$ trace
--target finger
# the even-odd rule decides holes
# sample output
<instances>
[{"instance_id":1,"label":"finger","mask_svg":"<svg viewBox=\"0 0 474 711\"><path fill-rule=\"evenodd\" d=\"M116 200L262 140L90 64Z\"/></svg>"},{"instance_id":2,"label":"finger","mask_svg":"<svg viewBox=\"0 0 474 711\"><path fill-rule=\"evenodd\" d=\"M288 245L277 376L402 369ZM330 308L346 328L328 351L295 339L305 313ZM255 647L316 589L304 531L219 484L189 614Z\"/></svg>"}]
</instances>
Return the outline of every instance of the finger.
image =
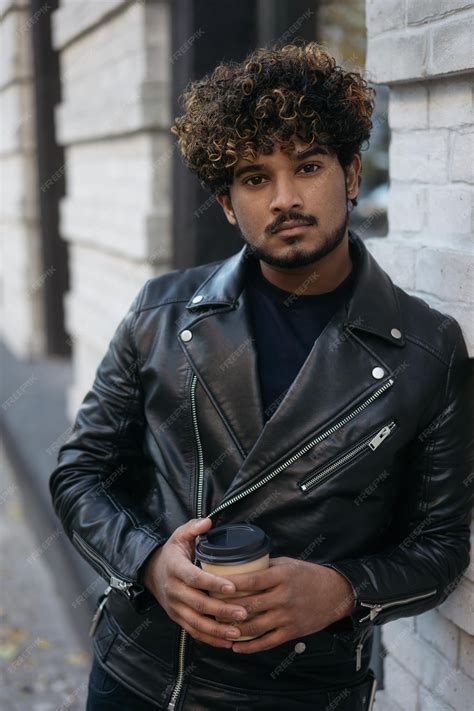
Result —
<instances>
[{"instance_id":1,"label":"finger","mask_svg":"<svg viewBox=\"0 0 474 711\"><path fill-rule=\"evenodd\" d=\"M282 579L282 566L274 566L263 570L246 573L235 574L229 575L230 580L234 583L237 590L240 591L252 591L265 590L269 588L274 587L280 583Z\"/></svg>"},{"instance_id":2,"label":"finger","mask_svg":"<svg viewBox=\"0 0 474 711\"><path fill-rule=\"evenodd\" d=\"M280 607L281 603L274 588L262 593L258 593L254 595L238 597L226 597L225 599L228 604L240 606L246 610L249 615L258 614Z\"/></svg>"},{"instance_id":3,"label":"finger","mask_svg":"<svg viewBox=\"0 0 474 711\"><path fill-rule=\"evenodd\" d=\"M287 565L298 562L298 560L283 556L279 556L281 557L270 558L269 561L269 566L283 565Z\"/></svg>"},{"instance_id":4,"label":"finger","mask_svg":"<svg viewBox=\"0 0 474 711\"><path fill-rule=\"evenodd\" d=\"M238 628L241 633L241 636L246 636L259 637L275 629L282 627L280 615L274 611L270 611L270 612L259 614L249 620L242 623L238 623Z\"/></svg>"},{"instance_id":5,"label":"finger","mask_svg":"<svg viewBox=\"0 0 474 711\"><path fill-rule=\"evenodd\" d=\"M199 632L211 637L219 639L236 640L240 635L240 630L233 624L220 623L213 619L197 613L191 608L184 605L178 605L177 610L178 614L192 627L195 632Z\"/></svg>"},{"instance_id":6,"label":"finger","mask_svg":"<svg viewBox=\"0 0 474 711\"><path fill-rule=\"evenodd\" d=\"M178 617L175 621L188 632L193 638L211 645L215 647L231 649L232 645L232 641L221 638L219 638L200 632L187 622L184 618Z\"/></svg>"},{"instance_id":7,"label":"finger","mask_svg":"<svg viewBox=\"0 0 474 711\"><path fill-rule=\"evenodd\" d=\"M225 593L233 593L235 590L235 585L229 579L206 572L196 565L182 557L174 571L176 577L190 587L212 592Z\"/></svg>"},{"instance_id":8,"label":"finger","mask_svg":"<svg viewBox=\"0 0 474 711\"><path fill-rule=\"evenodd\" d=\"M249 654L269 650L288 640L282 631L277 629L269 632L254 640L235 642L232 645L232 650L237 653Z\"/></svg>"},{"instance_id":9,"label":"finger","mask_svg":"<svg viewBox=\"0 0 474 711\"><path fill-rule=\"evenodd\" d=\"M248 614L246 608L239 604L239 602L231 603L213 598L206 593L191 588L184 584L180 584L175 591L176 597L198 613L202 615L211 615L225 620L234 621L238 620L241 621L245 620Z\"/></svg>"},{"instance_id":10,"label":"finger","mask_svg":"<svg viewBox=\"0 0 474 711\"><path fill-rule=\"evenodd\" d=\"M212 524L211 518L207 517L205 518L199 518L193 519L178 527L173 533L173 538L178 542L183 543L187 543L190 541L194 541L197 536L206 532Z\"/></svg>"}]
</instances>

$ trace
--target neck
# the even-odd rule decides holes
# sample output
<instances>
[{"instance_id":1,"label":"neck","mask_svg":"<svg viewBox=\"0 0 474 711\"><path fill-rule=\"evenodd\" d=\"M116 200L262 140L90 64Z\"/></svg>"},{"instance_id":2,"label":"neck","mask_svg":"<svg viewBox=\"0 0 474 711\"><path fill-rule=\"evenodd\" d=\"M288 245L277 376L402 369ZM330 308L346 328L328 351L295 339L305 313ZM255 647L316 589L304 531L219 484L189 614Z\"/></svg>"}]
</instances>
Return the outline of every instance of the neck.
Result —
<instances>
[{"instance_id":1,"label":"neck","mask_svg":"<svg viewBox=\"0 0 474 711\"><path fill-rule=\"evenodd\" d=\"M259 260L261 271L264 277L271 283L283 290L293 293L312 295L321 294L333 291L346 279L353 269L353 265L349 250L349 244L347 234L343 241L333 250L322 258L311 263L294 269L290 269L271 265Z\"/></svg>"}]
</instances>

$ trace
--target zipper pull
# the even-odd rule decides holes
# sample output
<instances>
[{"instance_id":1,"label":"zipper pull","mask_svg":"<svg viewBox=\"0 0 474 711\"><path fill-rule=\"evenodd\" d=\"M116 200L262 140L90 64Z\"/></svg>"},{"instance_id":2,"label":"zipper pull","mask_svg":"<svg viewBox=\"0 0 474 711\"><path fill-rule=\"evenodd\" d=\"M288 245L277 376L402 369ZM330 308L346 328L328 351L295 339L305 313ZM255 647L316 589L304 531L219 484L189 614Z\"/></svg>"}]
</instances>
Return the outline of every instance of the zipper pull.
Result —
<instances>
[{"instance_id":1,"label":"zipper pull","mask_svg":"<svg viewBox=\"0 0 474 711\"><path fill-rule=\"evenodd\" d=\"M390 423L390 424L383 427L374 437L367 445L374 451L381 443L390 433L396 425L395 421Z\"/></svg>"},{"instance_id":2,"label":"zipper pull","mask_svg":"<svg viewBox=\"0 0 474 711\"><path fill-rule=\"evenodd\" d=\"M359 622L363 622L369 619L373 621L383 608L383 606L379 604L373 605L363 603L365 607L370 607L370 613L362 618L359 619Z\"/></svg>"},{"instance_id":3,"label":"zipper pull","mask_svg":"<svg viewBox=\"0 0 474 711\"><path fill-rule=\"evenodd\" d=\"M134 584L122 580L114 576L110 576L109 587L119 590L125 593L129 598L131 594L129 590Z\"/></svg>"},{"instance_id":4,"label":"zipper pull","mask_svg":"<svg viewBox=\"0 0 474 711\"><path fill-rule=\"evenodd\" d=\"M362 658L362 654L363 642L360 642L356 647L356 671L359 671L361 667Z\"/></svg>"},{"instance_id":5,"label":"zipper pull","mask_svg":"<svg viewBox=\"0 0 474 711\"><path fill-rule=\"evenodd\" d=\"M104 592L99 604L92 618L91 625L89 631L89 637L93 637L97 628L103 613L103 609L108 599L108 595L112 589L109 585Z\"/></svg>"}]
</instances>

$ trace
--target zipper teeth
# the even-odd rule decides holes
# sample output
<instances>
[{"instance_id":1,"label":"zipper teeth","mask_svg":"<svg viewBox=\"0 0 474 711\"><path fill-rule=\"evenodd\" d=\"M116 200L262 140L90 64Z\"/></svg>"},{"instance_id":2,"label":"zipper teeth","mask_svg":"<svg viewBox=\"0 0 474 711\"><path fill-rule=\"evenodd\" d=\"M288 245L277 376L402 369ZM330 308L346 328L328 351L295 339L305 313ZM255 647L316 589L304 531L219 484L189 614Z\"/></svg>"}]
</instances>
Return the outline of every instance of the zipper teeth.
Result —
<instances>
[{"instance_id":1,"label":"zipper teeth","mask_svg":"<svg viewBox=\"0 0 474 711\"><path fill-rule=\"evenodd\" d=\"M327 430L312 440L301 449L258 482L253 484L243 491L216 507L209 515L211 517L216 513L239 500L248 494L256 490L265 484L287 467L293 463L310 449L345 424L362 411L387 389L392 386L394 381L390 378L386 383L376 391L365 401L354 410Z\"/></svg>"},{"instance_id":2,"label":"zipper teeth","mask_svg":"<svg viewBox=\"0 0 474 711\"><path fill-rule=\"evenodd\" d=\"M401 604L410 602L415 600L424 598L432 595L436 593L438 589L436 589L429 592L418 595L412 596L408 598L403 598L398 600L392 601L385 603L367 603L361 602L360 605L371 608L378 608L383 609L390 606L397 604Z\"/></svg>"},{"instance_id":3,"label":"zipper teeth","mask_svg":"<svg viewBox=\"0 0 474 711\"><path fill-rule=\"evenodd\" d=\"M192 415L195 437L198 453L198 481L196 507L196 515L199 519L202 515L203 482L203 453L201 440L198 426L197 417L195 397L195 390L197 382L197 378L194 374L193 378L191 394Z\"/></svg>"},{"instance_id":4,"label":"zipper teeth","mask_svg":"<svg viewBox=\"0 0 474 711\"><path fill-rule=\"evenodd\" d=\"M399 604L406 604L410 602L432 596L437 592L437 588L429 592L407 598L403 598L395 601L390 601L386 603L372 603L360 602L360 605L366 607L370 608L370 613L367 615L359 619L359 624L370 618L371 621L376 618L381 611L388 607Z\"/></svg>"},{"instance_id":5,"label":"zipper teeth","mask_svg":"<svg viewBox=\"0 0 474 711\"><path fill-rule=\"evenodd\" d=\"M310 479L302 482L299 486L303 491L307 491L312 488L314 484L318 483L321 479L357 454L359 451L363 450L369 441L384 428L380 427L369 435L368 435L362 440L334 462L321 470L318 474L312 475ZM397 424L393 421L392 421L383 426L385 427L395 425ZM387 437L392 433L395 428L394 426L388 434Z\"/></svg>"},{"instance_id":6,"label":"zipper teeth","mask_svg":"<svg viewBox=\"0 0 474 711\"><path fill-rule=\"evenodd\" d=\"M93 548L74 530L72 532L72 537L77 544L86 555L86 557L93 560L102 572L105 572L109 578L115 578L124 582L129 586L131 585L130 579L119 576Z\"/></svg>"},{"instance_id":7,"label":"zipper teeth","mask_svg":"<svg viewBox=\"0 0 474 711\"><path fill-rule=\"evenodd\" d=\"M204 472L203 461L203 453L197 418L195 391L197 383L197 376L193 375L191 387L191 407L194 432L198 455L198 477L196 499L196 516L201 518L202 514L203 484L203 476ZM178 658L178 673L168 706L168 711L173 711L182 688L184 680L184 667L185 651L188 633L183 627L181 629Z\"/></svg>"}]
</instances>

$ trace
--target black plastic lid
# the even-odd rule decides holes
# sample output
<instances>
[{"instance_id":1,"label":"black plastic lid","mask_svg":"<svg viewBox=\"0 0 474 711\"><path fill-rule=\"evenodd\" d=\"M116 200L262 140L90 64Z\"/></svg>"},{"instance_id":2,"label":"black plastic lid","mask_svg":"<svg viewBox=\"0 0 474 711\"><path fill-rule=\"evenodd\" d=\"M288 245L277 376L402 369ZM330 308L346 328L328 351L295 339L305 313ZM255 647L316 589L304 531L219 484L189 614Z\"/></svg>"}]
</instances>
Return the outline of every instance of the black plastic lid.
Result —
<instances>
[{"instance_id":1,"label":"black plastic lid","mask_svg":"<svg viewBox=\"0 0 474 711\"><path fill-rule=\"evenodd\" d=\"M257 559L270 552L272 545L269 536L257 526L245 523L220 525L210 530L206 534L199 536L196 546L196 556L198 560L216 564L232 564L245 563Z\"/></svg>"}]
</instances>

